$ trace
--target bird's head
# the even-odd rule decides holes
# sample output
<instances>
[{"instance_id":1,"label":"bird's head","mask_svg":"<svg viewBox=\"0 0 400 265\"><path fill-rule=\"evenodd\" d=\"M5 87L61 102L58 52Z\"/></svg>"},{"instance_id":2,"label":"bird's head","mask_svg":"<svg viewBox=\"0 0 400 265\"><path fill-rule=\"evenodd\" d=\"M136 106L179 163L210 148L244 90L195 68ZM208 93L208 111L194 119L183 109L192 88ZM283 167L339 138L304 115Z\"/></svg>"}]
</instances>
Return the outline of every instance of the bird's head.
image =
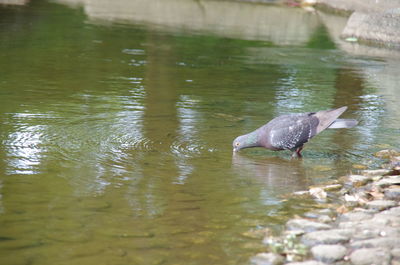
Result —
<instances>
[{"instance_id":1,"label":"bird's head","mask_svg":"<svg viewBox=\"0 0 400 265\"><path fill-rule=\"evenodd\" d=\"M240 136L238 137L234 140L232 146L233 144L233 151L236 152L243 148L244 144L243 145L244 141L243 136Z\"/></svg>"},{"instance_id":2,"label":"bird's head","mask_svg":"<svg viewBox=\"0 0 400 265\"><path fill-rule=\"evenodd\" d=\"M254 132L252 133L240 136L237 137L233 142L233 151L236 152L242 149L252 147L258 146L257 136Z\"/></svg>"}]
</instances>

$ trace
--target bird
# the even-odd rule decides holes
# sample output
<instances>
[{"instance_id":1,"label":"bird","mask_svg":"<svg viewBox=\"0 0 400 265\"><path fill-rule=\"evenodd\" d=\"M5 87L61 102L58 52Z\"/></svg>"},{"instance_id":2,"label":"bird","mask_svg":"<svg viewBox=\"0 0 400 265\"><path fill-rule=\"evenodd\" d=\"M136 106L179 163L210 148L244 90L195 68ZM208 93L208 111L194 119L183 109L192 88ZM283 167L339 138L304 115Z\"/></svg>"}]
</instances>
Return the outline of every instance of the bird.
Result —
<instances>
[{"instance_id":1,"label":"bird","mask_svg":"<svg viewBox=\"0 0 400 265\"><path fill-rule=\"evenodd\" d=\"M263 147L274 151L289 150L293 152L292 155L293 158L301 158L302 156L301 152L305 143L306 143L313 137L328 128L351 128L357 125L358 121L354 119L338 119L347 109L347 105L339 108L314 112L298 113L289 114L278 116L259 128L247 134L239 136L233 141L233 151L236 152L244 148L259 147Z\"/></svg>"}]
</instances>

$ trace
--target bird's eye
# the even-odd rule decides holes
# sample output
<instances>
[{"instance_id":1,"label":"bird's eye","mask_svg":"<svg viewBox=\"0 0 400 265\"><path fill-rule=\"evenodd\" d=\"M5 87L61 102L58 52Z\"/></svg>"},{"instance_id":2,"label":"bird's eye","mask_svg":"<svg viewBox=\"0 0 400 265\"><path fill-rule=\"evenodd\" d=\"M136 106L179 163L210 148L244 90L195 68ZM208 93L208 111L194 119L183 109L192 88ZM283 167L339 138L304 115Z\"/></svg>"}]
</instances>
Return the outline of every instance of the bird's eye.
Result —
<instances>
[{"instance_id":1,"label":"bird's eye","mask_svg":"<svg viewBox=\"0 0 400 265\"><path fill-rule=\"evenodd\" d=\"M236 142L235 145L238 146L241 144L238 142Z\"/></svg>"}]
</instances>

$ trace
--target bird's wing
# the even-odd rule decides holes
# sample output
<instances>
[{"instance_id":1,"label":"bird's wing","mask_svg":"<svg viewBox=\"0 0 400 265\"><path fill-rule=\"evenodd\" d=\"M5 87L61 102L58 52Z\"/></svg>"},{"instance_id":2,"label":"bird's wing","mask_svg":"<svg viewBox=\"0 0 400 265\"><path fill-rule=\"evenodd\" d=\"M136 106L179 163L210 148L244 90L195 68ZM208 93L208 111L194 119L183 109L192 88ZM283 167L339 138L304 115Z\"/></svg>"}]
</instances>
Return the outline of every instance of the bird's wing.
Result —
<instances>
[{"instance_id":1,"label":"bird's wing","mask_svg":"<svg viewBox=\"0 0 400 265\"><path fill-rule=\"evenodd\" d=\"M270 135L270 141L271 145L278 149L286 149L293 150L301 146L305 143L312 137L316 134L316 129L318 125L318 120L313 114L315 113L306 113L308 114L292 115L287 115L279 117L272 124L269 135Z\"/></svg>"}]
</instances>

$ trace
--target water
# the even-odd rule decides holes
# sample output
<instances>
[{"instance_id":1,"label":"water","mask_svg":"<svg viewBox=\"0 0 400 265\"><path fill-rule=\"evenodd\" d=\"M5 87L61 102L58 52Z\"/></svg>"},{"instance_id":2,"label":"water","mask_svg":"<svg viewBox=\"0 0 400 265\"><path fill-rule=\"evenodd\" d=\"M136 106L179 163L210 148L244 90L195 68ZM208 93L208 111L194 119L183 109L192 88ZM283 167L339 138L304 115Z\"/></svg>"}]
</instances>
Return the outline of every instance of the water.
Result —
<instances>
[{"instance_id":1,"label":"water","mask_svg":"<svg viewBox=\"0 0 400 265\"><path fill-rule=\"evenodd\" d=\"M375 167L381 163L371 154L383 148L399 148L400 114L397 92L399 59L398 52L349 44L335 37L336 27L343 18L311 13L295 8L220 1L142 1L36 1L19 6L0 6L0 217L0 264L247 264L249 256L263 249L259 238L249 237L247 232L267 227L277 232L286 219L314 208L313 201L286 199L285 194L306 188L310 185L332 180L349 172L357 172L353 164ZM351 130L329 130L313 139L304 149L304 160L290 161L290 153L251 149L232 157L231 142L236 136L253 130L279 114L327 109L345 105L350 106L344 117L358 119L361 125Z\"/></svg>"}]
</instances>

